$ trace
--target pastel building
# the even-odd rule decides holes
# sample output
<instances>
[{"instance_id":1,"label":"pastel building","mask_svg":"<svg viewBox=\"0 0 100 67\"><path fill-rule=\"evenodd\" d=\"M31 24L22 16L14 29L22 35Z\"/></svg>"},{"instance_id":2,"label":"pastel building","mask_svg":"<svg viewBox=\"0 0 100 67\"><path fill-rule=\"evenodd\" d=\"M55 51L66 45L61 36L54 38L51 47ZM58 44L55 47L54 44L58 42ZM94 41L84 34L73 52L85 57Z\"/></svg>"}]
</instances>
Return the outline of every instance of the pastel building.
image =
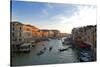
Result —
<instances>
[{"instance_id":1,"label":"pastel building","mask_svg":"<svg viewBox=\"0 0 100 67\"><path fill-rule=\"evenodd\" d=\"M10 50L15 51L19 48L15 48L18 47L23 43L22 33L23 29L22 31L23 24L17 21L12 21L14 22L10 22L10 36L11 48L14 48Z\"/></svg>"}]
</instances>

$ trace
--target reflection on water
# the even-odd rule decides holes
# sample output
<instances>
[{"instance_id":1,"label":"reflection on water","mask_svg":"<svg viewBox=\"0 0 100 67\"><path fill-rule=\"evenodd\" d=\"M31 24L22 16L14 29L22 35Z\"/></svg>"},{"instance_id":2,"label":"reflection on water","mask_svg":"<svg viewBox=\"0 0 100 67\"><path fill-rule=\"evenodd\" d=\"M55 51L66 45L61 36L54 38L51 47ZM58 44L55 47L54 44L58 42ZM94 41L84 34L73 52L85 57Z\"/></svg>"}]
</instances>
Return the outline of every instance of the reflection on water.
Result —
<instances>
[{"instance_id":1,"label":"reflection on water","mask_svg":"<svg viewBox=\"0 0 100 67\"><path fill-rule=\"evenodd\" d=\"M62 46L62 44L61 40L54 39L50 41L45 41L35 44L37 45L33 48L32 49L30 53L26 53L14 54L14 56L12 58L12 65L30 65L43 64L47 64L62 63L67 63L78 62L76 53L74 52L76 51L70 48L66 51L62 52L59 52L58 49L67 47L69 46ZM43 54L38 56L37 53L38 53L42 50L44 50L44 53ZM52 49L50 52L49 49L52 45Z\"/></svg>"}]
</instances>

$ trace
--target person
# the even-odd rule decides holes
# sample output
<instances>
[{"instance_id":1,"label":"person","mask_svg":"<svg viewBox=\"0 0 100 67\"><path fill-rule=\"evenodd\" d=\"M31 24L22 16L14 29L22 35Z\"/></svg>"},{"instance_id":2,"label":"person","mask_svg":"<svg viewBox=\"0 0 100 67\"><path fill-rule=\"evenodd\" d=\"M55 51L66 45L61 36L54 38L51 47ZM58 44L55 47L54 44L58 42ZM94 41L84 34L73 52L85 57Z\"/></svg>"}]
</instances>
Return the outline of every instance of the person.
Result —
<instances>
[{"instance_id":1,"label":"person","mask_svg":"<svg viewBox=\"0 0 100 67\"><path fill-rule=\"evenodd\" d=\"M52 49L52 45L49 49L50 52Z\"/></svg>"},{"instance_id":2,"label":"person","mask_svg":"<svg viewBox=\"0 0 100 67\"><path fill-rule=\"evenodd\" d=\"M46 50L46 47L44 47L44 50Z\"/></svg>"}]
</instances>

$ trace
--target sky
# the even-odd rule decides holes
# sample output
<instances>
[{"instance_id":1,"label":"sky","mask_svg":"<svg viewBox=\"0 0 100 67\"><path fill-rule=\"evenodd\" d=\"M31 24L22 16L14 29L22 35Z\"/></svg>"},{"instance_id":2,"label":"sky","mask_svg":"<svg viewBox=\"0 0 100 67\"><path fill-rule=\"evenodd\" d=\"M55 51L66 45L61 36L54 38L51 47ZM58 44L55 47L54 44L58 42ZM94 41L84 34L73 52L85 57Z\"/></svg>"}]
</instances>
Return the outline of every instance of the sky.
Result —
<instances>
[{"instance_id":1,"label":"sky","mask_svg":"<svg viewBox=\"0 0 100 67\"><path fill-rule=\"evenodd\" d=\"M51 3L37 2L33 2L17 1L12 1L11 11L12 15L12 21L17 21L21 22L25 24L30 24L35 26L40 29L55 29L59 30L64 33L71 33L72 29L76 27L79 27L89 25L95 25L96 23L96 11L97 7L94 5L90 5L70 4L55 3Z\"/></svg>"}]
</instances>

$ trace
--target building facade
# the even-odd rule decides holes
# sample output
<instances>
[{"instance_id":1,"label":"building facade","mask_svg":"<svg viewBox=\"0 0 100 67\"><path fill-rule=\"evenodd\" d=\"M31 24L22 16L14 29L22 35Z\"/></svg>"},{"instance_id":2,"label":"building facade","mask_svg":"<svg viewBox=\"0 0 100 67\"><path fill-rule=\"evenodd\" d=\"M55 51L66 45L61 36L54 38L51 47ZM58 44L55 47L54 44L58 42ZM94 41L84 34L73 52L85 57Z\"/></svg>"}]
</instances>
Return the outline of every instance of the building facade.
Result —
<instances>
[{"instance_id":1,"label":"building facade","mask_svg":"<svg viewBox=\"0 0 100 67\"><path fill-rule=\"evenodd\" d=\"M83 42L87 44L91 45L92 53L93 51L94 60L96 60L96 47L97 49L96 43L97 39L96 38L97 33L95 32L97 32L96 29L96 25L92 26L92 25L88 26L78 28L74 28L72 31L72 35L71 35L73 40L77 42Z\"/></svg>"},{"instance_id":2,"label":"building facade","mask_svg":"<svg viewBox=\"0 0 100 67\"><path fill-rule=\"evenodd\" d=\"M72 39L76 41L82 41L87 43L91 45L95 45L96 43L96 25L94 26L89 26L77 28L74 28L72 31Z\"/></svg>"},{"instance_id":3,"label":"building facade","mask_svg":"<svg viewBox=\"0 0 100 67\"><path fill-rule=\"evenodd\" d=\"M21 45L23 42L22 34L22 30L23 24L19 22L15 21L14 22L10 22L10 31L11 29L10 33L10 37L11 47L15 49L12 49L12 51L15 50L16 52L17 48L16 47Z\"/></svg>"}]
</instances>

